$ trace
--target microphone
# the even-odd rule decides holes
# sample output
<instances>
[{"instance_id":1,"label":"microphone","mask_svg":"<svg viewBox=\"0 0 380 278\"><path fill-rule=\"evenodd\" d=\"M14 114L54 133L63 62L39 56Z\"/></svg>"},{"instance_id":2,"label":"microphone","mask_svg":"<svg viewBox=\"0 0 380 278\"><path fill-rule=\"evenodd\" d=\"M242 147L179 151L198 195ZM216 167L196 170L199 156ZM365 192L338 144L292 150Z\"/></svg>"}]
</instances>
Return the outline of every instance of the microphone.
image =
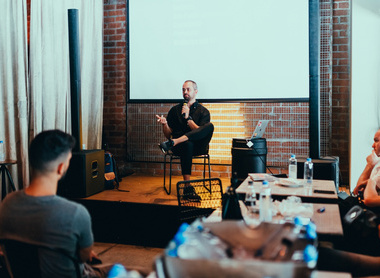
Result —
<instances>
[{"instance_id":1,"label":"microphone","mask_svg":"<svg viewBox=\"0 0 380 278\"><path fill-rule=\"evenodd\" d=\"M187 106L188 102L187 100L184 100L183 105L183 107ZM182 113L182 117L185 118L186 114L184 113Z\"/></svg>"}]
</instances>

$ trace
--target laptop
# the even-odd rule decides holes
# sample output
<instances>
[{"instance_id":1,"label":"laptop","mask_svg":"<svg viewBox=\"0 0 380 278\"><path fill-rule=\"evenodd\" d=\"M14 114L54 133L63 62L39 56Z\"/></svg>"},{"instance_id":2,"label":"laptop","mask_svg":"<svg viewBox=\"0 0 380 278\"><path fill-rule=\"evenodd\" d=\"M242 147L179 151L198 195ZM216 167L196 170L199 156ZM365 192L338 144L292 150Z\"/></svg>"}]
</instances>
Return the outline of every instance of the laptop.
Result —
<instances>
[{"instance_id":1,"label":"laptop","mask_svg":"<svg viewBox=\"0 0 380 278\"><path fill-rule=\"evenodd\" d=\"M259 120L253 133L251 137L251 139L261 138L262 137L269 122L269 120Z\"/></svg>"}]
</instances>

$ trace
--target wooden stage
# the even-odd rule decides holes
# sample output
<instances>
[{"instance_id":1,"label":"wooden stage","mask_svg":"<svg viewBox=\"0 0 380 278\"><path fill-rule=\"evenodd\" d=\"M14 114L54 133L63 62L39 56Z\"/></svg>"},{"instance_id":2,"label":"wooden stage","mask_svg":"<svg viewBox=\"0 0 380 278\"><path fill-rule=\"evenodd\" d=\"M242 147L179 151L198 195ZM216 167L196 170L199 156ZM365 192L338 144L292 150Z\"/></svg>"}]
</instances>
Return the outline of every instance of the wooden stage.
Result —
<instances>
[{"instance_id":1,"label":"wooden stage","mask_svg":"<svg viewBox=\"0 0 380 278\"><path fill-rule=\"evenodd\" d=\"M119 188L121 190L127 190L130 192L124 192L116 190L107 190L83 199L88 200L96 200L109 201L126 202L147 204L168 205L178 206L176 188L177 182L182 180L182 176L172 176L172 190L170 195L167 195L163 188L163 176L148 176L133 174L122 179ZM230 178L221 178L223 190L230 184ZM195 176L191 179L202 179L202 176ZM166 181L168 184L168 179Z\"/></svg>"},{"instance_id":2,"label":"wooden stage","mask_svg":"<svg viewBox=\"0 0 380 278\"><path fill-rule=\"evenodd\" d=\"M178 220L178 205L176 191L176 183L182 179L182 176L173 176L172 181L172 190L171 195L167 195L163 188L163 176L148 176L133 174L122 179L119 188L121 190L128 190L128 192L119 191L115 189L111 190L107 190L88 197L74 200L85 206L89 211L91 215L95 241L100 242L117 243L142 246L164 248L173 237L177 230L180 224ZM229 178L221 179L224 190L231 183ZM203 178L194 176L193 179Z\"/></svg>"}]
</instances>

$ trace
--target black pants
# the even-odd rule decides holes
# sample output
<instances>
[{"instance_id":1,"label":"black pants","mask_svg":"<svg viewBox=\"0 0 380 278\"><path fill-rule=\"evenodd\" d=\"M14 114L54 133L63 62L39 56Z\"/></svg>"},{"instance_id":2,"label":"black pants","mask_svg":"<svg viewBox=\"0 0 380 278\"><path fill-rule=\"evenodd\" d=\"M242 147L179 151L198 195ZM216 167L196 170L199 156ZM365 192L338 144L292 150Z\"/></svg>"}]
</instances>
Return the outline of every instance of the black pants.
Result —
<instances>
[{"instance_id":1,"label":"black pants","mask_svg":"<svg viewBox=\"0 0 380 278\"><path fill-rule=\"evenodd\" d=\"M185 134L184 135L188 137L189 140L174 146L172 150L174 155L180 156L181 163L182 175L191 175L192 161L192 157L197 155L208 154L208 146L213 134L214 128L213 123L208 123L200 127Z\"/></svg>"},{"instance_id":2,"label":"black pants","mask_svg":"<svg viewBox=\"0 0 380 278\"><path fill-rule=\"evenodd\" d=\"M327 248L319 248L319 253L318 262L317 266L318 270L327 271L349 272L354 276L365 276L380 275L380 257L371 256L348 252Z\"/></svg>"}]
</instances>

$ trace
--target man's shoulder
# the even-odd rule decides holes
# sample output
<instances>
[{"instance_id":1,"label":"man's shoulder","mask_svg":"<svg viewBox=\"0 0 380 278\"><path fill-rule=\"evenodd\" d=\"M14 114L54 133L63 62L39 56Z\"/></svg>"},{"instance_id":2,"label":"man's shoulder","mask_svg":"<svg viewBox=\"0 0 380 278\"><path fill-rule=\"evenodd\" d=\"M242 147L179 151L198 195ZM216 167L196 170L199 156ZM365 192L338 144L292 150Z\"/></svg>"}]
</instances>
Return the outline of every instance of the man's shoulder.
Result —
<instances>
[{"instance_id":1,"label":"man's shoulder","mask_svg":"<svg viewBox=\"0 0 380 278\"><path fill-rule=\"evenodd\" d=\"M81 204L67 199L63 197L57 195L55 199L55 201L61 205L66 207L70 207L74 209L87 211L87 209Z\"/></svg>"},{"instance_id":2,"label":"man's shoulder","mask_svg":"<svg viewBox=\"0 0 380 278\"><path fill-rule=\"evenodd\" d=\"M202 111L200 112L205 112L209 113L209 110L202 104L198 102L197 105L197 110Z\"/></svg>"},{"instance_id":3,"label":"man's shoulder","mask_svg":"<svg viewBox=\"0 0 380 278\"><path fill-rule=\"evenodd\" d=\"M168 113L168 116L171 117L175 117L176 114L177 116L179 112L180 113L182 109L182 104L180 103L177 104L171 107Z\"/></svg>"}]
</instances>

